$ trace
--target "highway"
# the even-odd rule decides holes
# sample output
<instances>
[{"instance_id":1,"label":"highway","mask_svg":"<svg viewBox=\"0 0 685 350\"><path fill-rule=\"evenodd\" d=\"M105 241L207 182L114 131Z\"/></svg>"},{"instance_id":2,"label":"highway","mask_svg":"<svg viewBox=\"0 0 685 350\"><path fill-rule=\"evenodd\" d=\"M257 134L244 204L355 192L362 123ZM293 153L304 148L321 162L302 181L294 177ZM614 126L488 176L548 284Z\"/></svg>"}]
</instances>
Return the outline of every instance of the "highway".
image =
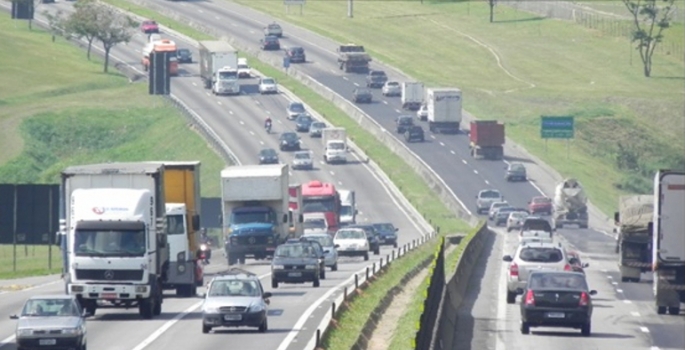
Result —
<instances>
[{"instance_id":1,"label":"highway","mask_svg":"<svg viewBox=\"0 0 685 350\"><path fill-rule=\"evenodd\" d=\"M136 310L100 309L95 316L88 319L88 341L91 348L102 350L129 350L173 348L197 348L204 349L223 348L228 343L240 344L240 349L301 349L311 337L322 316L329 311L325 301L334 299L342 290L336 289L352 275L391 253L391 247L382 247L380 256L374 256L366 263L360 258L341 258L338 272L328 271L319 289L309 285L284 285L274 290L270 289L269 277L270 267L268 262L247 261L243 267L260 276L267 291L273 292L269 314L269 333L255 335L256 330L235 330L206 335L202 335L199 308L200 298L179 299L170 295L164 300L162 316L148 321L141 321ZM277 141L279 133L294 130L294 123L285 119L285 108L289 101L284 94L262 96L256 93L256 79L243 80L243 95L232 97L215 97L202 87L196 64L181 64L179 77L172 78L172 92L202 117L231 148L242 164L258 164L258 150L267 147L278 149ZM359 211L358 222L389 221L399 228L400 245L425 235L423 225L410 221L408 210L390 188L364 163L354 159L346 165L327 166L320 161L322 156L320 140L302 134L303 148L312 150L316 160L316 168L311 171L292 171L291 182L303 182L316 179L334 183L340 188L356 190ZM1 312L5 315L17 313L29 295L60 293L65 289L60 281L28 290L2 294ZM115 47L110 55L113 62L123 62L140 70L141 51L147 38L138 32L129 44ZM0 348L4 350L14 349L13 337L14 322L4 317L0 322ZM215 254L207 271L212 274L227 268L222 254ZM43 10L71 12L73 3L66 2L42 7ZM268 114L275 122L271 135L264 132L263 123ZM181 46L191 48L196 59L198 55L192 44L173 37ZM291 152L280 152L281 161L289 163L292 159ZM94 46L94 52L100 52L99 47Z\"/></svg>"},{"instance_id":2,"label":"highway","mask_svg":"<svg viewBox=\"0 0 685 350\"><path fill-rule=\"evenodd\" d=\"M611 286L615 292L602 293L600 297L612 302L612 315L628 315L633 318L612 317L611 322L622 324L612 331L621 330L633 335L622 340L620 344L628 348L645 348L644 339L650 339L650 345L660 349L685 349L685 322L684 317L656 316L650 282L634 283L622 283L617 277L616 256L613 252L614 240L606 231L611 229L598 216L593 214L590 221L590 229L565 228L558 231L558 235L577 248L592 265L590 271L595 281L603 281ZM275 21L280 23L284 29L283 46L301 46L305 48L308 60L305 64L292 64L290 69L300 70L345 97L350 97L354 88L365 84L364 75L341 73L337 65L335 50L339 44L322 36L229 1L172 2L163 0L131 0L138 3L144 3L184 21L207 27L256 48L265 25ZM475 196L481 188L495 188L500 190L511 204L517 207L524 207L530 198L542 194L552 197L555 184L542 177L535 177L527 182L509 183L504 180L505 163L509 160L523 161L529 169L539 169L538 165L520 152L505 154L505 161L476 161L470 158L468 150L468 137L463 133L456 135L432 135L428 133L428 143L407 145L441 177L471 212L475 212ZM358 106L387 129L392 130L395 117L404 113L400 108L400 99L396 97L384 98L377 89L374 93L375 104ZM391 80L408 81L413 79L402 75L395 69L374 63L372 68L385 70ZM503 317L510 323L512 315L504 314L491 314L492 318ZM573 342L561 342L561 349L575 347ZM281 57L281 52L266 53L276 58ZM478 336L491 334L488 330ZM473 118L467 114L466 119ZM535 170L536 175L542 172Z\"/></svg>"}]
</instances>

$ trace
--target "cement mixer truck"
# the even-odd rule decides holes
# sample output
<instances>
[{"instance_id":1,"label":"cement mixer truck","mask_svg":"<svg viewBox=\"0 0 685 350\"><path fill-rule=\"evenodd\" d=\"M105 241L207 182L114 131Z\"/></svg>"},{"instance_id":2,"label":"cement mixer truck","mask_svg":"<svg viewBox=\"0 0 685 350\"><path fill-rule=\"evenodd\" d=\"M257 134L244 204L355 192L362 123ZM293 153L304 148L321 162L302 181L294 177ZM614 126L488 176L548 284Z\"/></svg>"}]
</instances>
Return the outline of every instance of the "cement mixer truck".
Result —
<instances>
[{"instance_id":1,"label":"cement mixer truck","mask_svg":"<svg viewBox=\"0 0 685 350\"><path fill-rule=\"evenodd\" d=\"M650 228L650 222L652 222L654 207L654 199L653 195L632 195L630 196L620 196L619 201L618 212L614 213L615 229L617 236L617 251L619 255L618 265L622 282L639 282L641 273L651 271L652 264L651 261L652 230Z\"/></svg>"},{"instance_id":2,"label":"cement mixer truck","mask_svg":"<svg viewBox=\"0 0 685 350\"><path fill-rule=\"evenodd\" d=\"M553 202L553 226L557 229L563 228L566 225L578 225L580 229L588 228L587 197L581 184L575 179L570 178L563 181L556 186Z\"/></svg>"}]
</instances>

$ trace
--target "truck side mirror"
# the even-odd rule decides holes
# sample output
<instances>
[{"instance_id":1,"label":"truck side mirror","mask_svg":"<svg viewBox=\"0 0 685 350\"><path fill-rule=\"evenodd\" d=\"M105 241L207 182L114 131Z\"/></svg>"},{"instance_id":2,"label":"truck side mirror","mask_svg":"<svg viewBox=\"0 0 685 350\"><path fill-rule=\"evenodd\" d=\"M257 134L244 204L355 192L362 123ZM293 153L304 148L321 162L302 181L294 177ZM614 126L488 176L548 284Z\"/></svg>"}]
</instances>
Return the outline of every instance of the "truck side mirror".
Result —
<instances>
[{"instance_id":1,"label":"truck side mirror","mask_svg":"<svg viewBox=\"0 0 685 350\"><path fill-rule=\"evenodd\" d=\"M200 230L200 215L196 214L192 216L192 227L194 231L196 231Z\"/></svg>"},{"instance_id":2,"label":"truck side mirror","mask_svg":"<svg viewBox=\"0 0 685 350\"><path fill-rule=\"evenodd\" d=\"M356 209L355 208L354 214L357 215L358 214L358 210Z\"/></svg>"}]
</instances>

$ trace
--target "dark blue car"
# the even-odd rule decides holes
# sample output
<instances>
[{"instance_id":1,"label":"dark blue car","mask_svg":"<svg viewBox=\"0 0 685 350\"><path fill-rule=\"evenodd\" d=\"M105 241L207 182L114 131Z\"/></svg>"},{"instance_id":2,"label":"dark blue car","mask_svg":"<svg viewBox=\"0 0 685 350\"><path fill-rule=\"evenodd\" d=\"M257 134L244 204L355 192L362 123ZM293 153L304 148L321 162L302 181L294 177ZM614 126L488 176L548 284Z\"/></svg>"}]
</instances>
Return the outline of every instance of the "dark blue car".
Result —
<instances>
[{"instance_id":1,"label":"dark blue car","mask_svg":"<svg viewBox=\"0 0 685 350\"><path fill-rule=\"evenodd\" d=\"M397 233L398 229L391 223L374 223L373 225L375 229L379 234L380 242L381 245L391 245L396 248L398 247L397 237Z\"/></svg>"}]
</instances>

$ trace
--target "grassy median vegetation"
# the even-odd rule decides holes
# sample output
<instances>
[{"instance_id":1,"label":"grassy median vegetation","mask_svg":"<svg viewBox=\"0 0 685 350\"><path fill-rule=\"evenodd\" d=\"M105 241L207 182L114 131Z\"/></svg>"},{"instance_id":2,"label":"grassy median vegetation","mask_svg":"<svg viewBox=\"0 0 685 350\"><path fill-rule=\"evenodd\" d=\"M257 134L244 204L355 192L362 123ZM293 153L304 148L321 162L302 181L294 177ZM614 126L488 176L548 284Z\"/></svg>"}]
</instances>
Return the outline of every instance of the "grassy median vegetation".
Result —
<instances>
[{"instance_id":1,"label":"grassy median vegetation","mask_svg":"<svg viewBox=\"0 0 685 350\"><path fill-rule=\"evenodd\" d=\"M219 173L225 163L188 124L183 116L161 98L148 95L146 83L131 84L126 76L116 73L102 74L102 61L94 57L91 62L86 59L85 51L61 39L52 44L50 34L40 29L29 30L25 21L13 21L7 16L1 16L0 22L0 92L0 183L57 183L62 169L70 165L114 161L166 160L200 160L202 164L202 195L207 196L219 196ZM61 267L58 249L53 249L52 270L48 271L48 247L22 247L17 248L17 270L13 269L13 250L11 246L0 246L0 279L58 272Z\"/></svg>"}]
</instances>

